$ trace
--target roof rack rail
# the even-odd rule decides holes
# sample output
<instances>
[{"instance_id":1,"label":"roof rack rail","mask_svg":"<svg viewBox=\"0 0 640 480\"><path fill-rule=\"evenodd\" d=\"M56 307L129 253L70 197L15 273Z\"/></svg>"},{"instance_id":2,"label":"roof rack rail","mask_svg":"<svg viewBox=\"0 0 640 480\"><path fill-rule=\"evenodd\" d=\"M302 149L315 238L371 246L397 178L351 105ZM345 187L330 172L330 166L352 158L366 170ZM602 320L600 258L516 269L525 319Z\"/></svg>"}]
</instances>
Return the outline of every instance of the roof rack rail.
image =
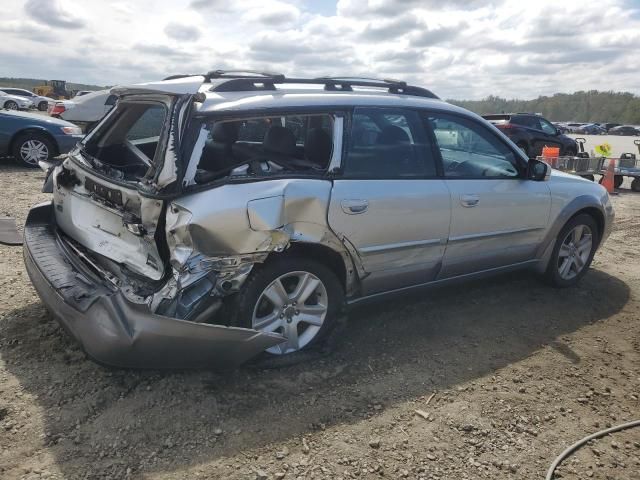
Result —
<instances>
[{"instance_id":1,"label":"roof rack rail","mask_svg":"<svg viewBox=\"0 0 640 480\"><path fill-rule=\"evenodd\" d=\"M410 85L403 81L395 80L385 80L365 78L341 77L297 78L288 78L281 74L249 71L214 71L207 74L207 78L227 80L219 83L211 87L210 91L218 92L247 91L275 91L277 84L303 84L324 85L325 91L353 91L353 87L363 87L384 88L390 93L438 99L438 97L429 90L424 88Z\"/></svg>"},{"instance_id":2,"label":"roof rack rail","mask_svg":"<svg viewBox=\"0 0 640 480\"><path fill-rule=\"evenodd\" d=\"M280 80L285 78L285 75L280 73L259 71L255 70L214 70L207 73L206 76L207 80L223 78L234 79L262 79L260 78L269 79Z\"/></svg>"}]
</instances>

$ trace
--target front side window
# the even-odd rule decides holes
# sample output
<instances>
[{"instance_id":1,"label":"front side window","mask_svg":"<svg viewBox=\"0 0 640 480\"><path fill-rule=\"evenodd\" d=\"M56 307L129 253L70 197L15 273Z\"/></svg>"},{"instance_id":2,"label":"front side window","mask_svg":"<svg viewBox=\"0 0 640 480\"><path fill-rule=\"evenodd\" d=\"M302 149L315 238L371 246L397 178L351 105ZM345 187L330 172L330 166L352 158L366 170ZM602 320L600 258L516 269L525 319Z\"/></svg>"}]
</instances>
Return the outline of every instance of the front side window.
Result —
<instances>
[{"instance_id":1,"label":"front side window","mask_svg":"<svg viewBox=\"0 0 640 480\"><path fill-rule=\"evenodd\" d=\"M215 120L205 123L206 138L197 164L196 183L203 183L227 176L283 174L297 172L304 174L313 174L325 172L330 162L333 149L334 116L330 114L300 114Z\"/></svg>"},{"instance_id":2,"label":"front side window","mask_svg":"<svg viewBox=\"0 0 640 480\"><path fill-rule=\"evenodd\" d=\"M539 119L542 131L549 135L554 135L558 132L557 131L556 127L554 126L549 122L543 119Z\"/></svg>"},{"instance_id":3,"label":"front side window","mask_svg":"<svg viewBox=\"0 0 640 480\"><path fill-rule=\"evenodd\" d=\"M344 164L344 173L347 177L379 179L392 178L419 178L432 177L436 175L435 163L423 124L417 112L399 109L375 108L359 108L353 113L348 149Z\"/></svg>"},{"instance_id":4,"label":"front side window","mask_svg":"<svg viewBox=\"0 0 640 480\"><path fill-rule=\"evenodd\" d=\"M519 175L515 154L489 130L470 120L445 114L428 114L428 123L431 127L442 157L443 167L445 177L454 178L502 178L515 177Z\"/></svg>"}]
</instances>

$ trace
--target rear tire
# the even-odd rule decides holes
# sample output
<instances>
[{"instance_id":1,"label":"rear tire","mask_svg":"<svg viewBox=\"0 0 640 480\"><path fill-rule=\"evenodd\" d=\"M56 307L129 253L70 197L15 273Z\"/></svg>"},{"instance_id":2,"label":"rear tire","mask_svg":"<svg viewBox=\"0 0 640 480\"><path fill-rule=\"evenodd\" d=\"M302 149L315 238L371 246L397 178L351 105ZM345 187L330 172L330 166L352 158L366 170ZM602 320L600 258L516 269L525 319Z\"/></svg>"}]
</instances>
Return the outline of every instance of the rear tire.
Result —
<instances>
[{"instance_id":1,"label":"rear tire","mask_svg":"<svg viewBox=\"0 0 640 480\"><path fill-rule=\"evenodd\" d=\"M266 353L278 356L308 349L326 337L333 327L343 303L344 293L341 283L333 271L316 261L302 257L285 256L275 258L262 265L256 265L253 271L234 300L232 307L236 311L232 318L232 325L245 328L251 328L261 331L279 333L287 337L288 341L267 349Z\"/></svg>"},{"instance_id":2,"label":"rear tire","mask_svg":"<svg viewBox=\"0 0 640 480\"><path fill-rule=\"evenodd\" d=\"M41 111L46 111L48 108L48 102L44 101L41 101L38 105L38 110Z\"/></svg>"},{"instance_id":3,"label":"rear tire","mask_svg":"<svg viewBox=\"0 0 640 480\"><path fill-rule=\"evenodd\" d=\"M589 214L580 214L573 218L563 227L558 235L545 275L546 281L553 286L559 288L565 288L575 285L586 274L593 259L600 238L596 221Z\"/></svg>"},{"instance_id":4,"label":"rear tire","mask_svg":"<svg viewBox=\"0 0 640 480\"><path fill-rule=\"evenodd\" d=\"M640 192L640 177L637 177L632 181L631 186L632 191L636 192Z\"/></svg>"},{"instance_id":5,"label":"rear tire","mask_svg":"<svg viewBox=\"0 0 640 480\"><path fill-rule=\"evenodd\" d=\"M8 110L18 110L18 105L15 101L9 100L5 102L4 107Z\"/></svg>"}]
</instances>

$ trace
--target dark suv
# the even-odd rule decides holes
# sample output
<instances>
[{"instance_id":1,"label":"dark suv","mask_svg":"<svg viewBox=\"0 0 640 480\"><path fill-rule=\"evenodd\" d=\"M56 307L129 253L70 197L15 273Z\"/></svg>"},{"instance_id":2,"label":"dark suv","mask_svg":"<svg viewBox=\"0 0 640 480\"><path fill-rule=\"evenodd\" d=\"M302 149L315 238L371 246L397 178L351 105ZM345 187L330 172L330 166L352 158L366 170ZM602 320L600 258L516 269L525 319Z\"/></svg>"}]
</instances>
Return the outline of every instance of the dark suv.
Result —
<instances>
[{"instance_id":1,"label":"dark suv","mask_svg":"<svg viewBox=\"0 0 640 480\"><path fill-rule=\"evenodd\" d=\"M499 114L483 115L484 118L492 123L508 137L531 158L541 155L544 146L555 147L560 147L560 155L575 156L578 150L575 140L562 134L559 129L550 122L538 115L529 113L518 113L516 114Z\"/></svg>"}]
</instances>

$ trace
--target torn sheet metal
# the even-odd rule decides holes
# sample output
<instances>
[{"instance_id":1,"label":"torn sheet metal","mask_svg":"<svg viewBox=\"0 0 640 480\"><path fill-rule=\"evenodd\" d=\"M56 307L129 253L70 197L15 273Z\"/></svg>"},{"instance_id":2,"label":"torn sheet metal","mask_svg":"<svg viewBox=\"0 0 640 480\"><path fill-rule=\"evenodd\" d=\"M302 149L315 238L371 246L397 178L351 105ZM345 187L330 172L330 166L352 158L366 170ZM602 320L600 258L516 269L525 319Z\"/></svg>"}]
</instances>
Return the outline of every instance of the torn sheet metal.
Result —
<instances>
[{"instance_id":1,"label":"torn sheet metal","mask_svg":"<svg viewBox=\"0 0 640 480\"><path fill-rule=\"evenodd\" d=\"M117 288L103 283L77 260L68 255L52 221L52 205L46 204L32 209L26 222L24 252L26 269L38 294L57 319L70 334L78 340L89 356L102 363L119 367L168 368L200 367L205 368L230 368L285 340L281 335L253 330L185 321L151 313L147 306L129 302Z\"/></svg>"}]
</instances>

